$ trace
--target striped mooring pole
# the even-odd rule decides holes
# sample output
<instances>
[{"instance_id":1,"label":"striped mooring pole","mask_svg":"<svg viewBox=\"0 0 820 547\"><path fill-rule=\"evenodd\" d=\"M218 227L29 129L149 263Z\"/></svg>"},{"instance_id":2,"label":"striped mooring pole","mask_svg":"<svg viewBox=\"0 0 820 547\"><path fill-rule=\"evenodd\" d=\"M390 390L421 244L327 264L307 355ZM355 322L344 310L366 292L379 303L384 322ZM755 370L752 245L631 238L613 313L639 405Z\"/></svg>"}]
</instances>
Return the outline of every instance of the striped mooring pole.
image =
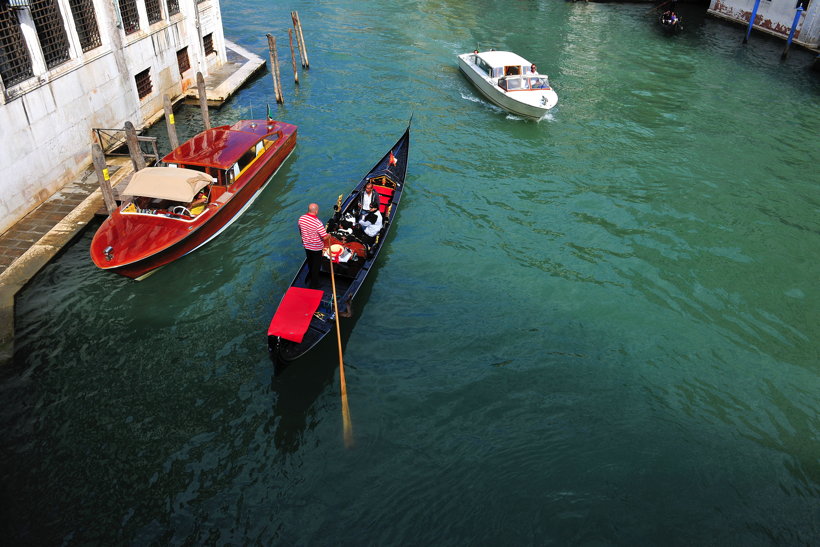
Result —
<instances>
[{"instance_id":1,"label":"striped mooring pole","mask_svg":"<svg viewBox=\"0 0 820 547\"><path fill-rule=\"evenodd\" d=\"M750 16L749 23L746 34L743 40L743 44L748 43L748 39L755 21L760 2L760 0L755 0L754 6Z\"/></svg>"}]
</instances>

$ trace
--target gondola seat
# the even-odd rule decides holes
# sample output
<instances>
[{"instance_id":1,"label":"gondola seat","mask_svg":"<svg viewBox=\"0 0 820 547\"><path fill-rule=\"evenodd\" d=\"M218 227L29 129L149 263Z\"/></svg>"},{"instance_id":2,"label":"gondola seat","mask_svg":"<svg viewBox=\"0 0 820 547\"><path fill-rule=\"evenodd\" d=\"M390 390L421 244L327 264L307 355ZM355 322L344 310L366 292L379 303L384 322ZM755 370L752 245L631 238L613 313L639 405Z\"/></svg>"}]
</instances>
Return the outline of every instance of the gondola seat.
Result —
<instances>
[{"instance_id":1,"label":"gondola seat","mask_svg":"<svg viewBox=\"0 0 820 547\"><path fill-rule=\"evenodd\" d=\"M376 190L379 195L380 202L379 207L379 211L384 214L389 204L395 189L384 186L374 184L373 188Z\"/></svg>"}]
</instances>

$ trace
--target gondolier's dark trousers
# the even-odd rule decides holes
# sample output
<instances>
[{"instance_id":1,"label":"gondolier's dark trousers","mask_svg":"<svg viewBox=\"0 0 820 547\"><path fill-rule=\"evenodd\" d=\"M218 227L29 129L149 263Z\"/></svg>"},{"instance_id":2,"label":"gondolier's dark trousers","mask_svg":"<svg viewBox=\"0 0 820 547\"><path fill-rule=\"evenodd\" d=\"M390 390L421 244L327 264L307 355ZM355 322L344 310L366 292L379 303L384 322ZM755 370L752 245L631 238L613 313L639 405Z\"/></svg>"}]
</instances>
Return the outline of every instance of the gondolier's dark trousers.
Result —
<instances>
[{"instance_id":1,"label":"gondolier's dark trousers","mask_svg":"<svg viewBox=\"0 0 820 547\"><path fill-rule=\"evenodd\" d=\"M305 249L308 266L308 272L309 288L314 289L318 289L320 286L320 273L322 254L322 250L313 250Z\"/></svg>"}]
</instances>

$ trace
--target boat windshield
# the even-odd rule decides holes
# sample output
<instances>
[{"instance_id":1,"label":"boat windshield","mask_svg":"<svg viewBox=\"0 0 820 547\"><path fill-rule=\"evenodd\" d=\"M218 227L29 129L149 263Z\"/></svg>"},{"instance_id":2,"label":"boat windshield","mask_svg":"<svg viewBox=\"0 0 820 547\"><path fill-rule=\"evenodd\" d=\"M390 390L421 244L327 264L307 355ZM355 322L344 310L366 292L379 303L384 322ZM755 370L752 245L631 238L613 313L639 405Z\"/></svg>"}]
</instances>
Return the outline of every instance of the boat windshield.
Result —
<instances>
[{"instance_id":1,"label":"boat windshield","mask_svg":"<svg viewBox=\"0 0 820 547\"><path fill-rule=\"evenodd\" d=\"M542 76L538 77L533 77L529 78L530 82L530 89L549 89L549 84L548 80L546 76Z\"/></svg>"},{"instance_id":2,"label":"boat windshield","mask_svg":"<svg viewBox=\"0 0 820 547\"><path fill-rule=\"evenodd\" d=\"M503 90L509 91L526 90L530 88L529 80L528 78L514 77L508 77L499 80L499 85Z\"/></svg>"}]
</instances>

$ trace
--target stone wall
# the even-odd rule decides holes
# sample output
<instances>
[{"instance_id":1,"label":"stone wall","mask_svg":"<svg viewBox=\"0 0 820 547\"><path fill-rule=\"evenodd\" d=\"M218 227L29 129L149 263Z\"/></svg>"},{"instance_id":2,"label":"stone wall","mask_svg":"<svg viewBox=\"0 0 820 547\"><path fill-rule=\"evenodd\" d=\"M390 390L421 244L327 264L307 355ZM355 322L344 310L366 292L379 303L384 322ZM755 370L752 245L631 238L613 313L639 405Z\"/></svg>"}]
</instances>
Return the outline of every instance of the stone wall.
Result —
<instances>
[{"instance_id":1,"label":"stone wall","mask_svg":"<svg viewBox=\"0 0 820 547\"><path fill-rule=\"evenodd\" d=\"M138 128L148 125L162 114L164 93L175 99L194 83L197 70L207 75L209 67L220 65L227 61L218 0L206 0L198 4L193 0L179 0L180 13L168 17L166 0L161 0L163 19L149 26L144 0L137 0L141 29L126 36L115 1L92 0L102 45L86 52L82 51L68 0L58 0L70 44L70 59L48 70L46 66L35 29L30 25L23 30L32 59L33 77L9 87L0 85L0 164L3 174L0 178L0 234L7 229L90 165L90 148L95 139L93 128L119 129L129 120ZM215 53L203 56L196 24L198 7L203 36L211 35ZM151 91L141 99L138 94L135 75L146 70L150 73ZM186 47L191 67L180 75L176 51ZM32 20L24 15L18 18L24 28Z\"/></svg>"}]
</instances>

